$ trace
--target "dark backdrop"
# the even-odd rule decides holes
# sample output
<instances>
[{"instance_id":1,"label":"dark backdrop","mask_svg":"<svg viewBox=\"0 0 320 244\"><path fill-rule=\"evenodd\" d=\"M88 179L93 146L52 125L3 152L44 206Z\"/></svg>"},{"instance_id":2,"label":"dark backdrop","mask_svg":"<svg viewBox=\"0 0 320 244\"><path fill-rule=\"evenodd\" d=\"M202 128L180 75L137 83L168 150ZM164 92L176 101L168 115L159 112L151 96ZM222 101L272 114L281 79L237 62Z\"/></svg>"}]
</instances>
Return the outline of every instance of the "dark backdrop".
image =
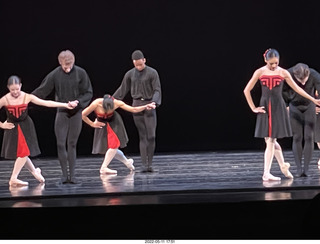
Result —
<instances>
[{"instance_id":1,"label":"dark backdrop","mask_svg":"<svg viewBox=\"0 0 320 244\"><path fill-rule=\"evenodd\" d=\"M163 104L158 109L157 152L170 152L220 150L252 150L265 148L263 140L253 138L255 116L248 107L242 91L255 69L264 65L262 54L269 47L277 48L281 55L280 66L288 68L298 62L304 62L316 69L320 68L318 59L320 38L319 29L320 17L316 1L306 1L296 4L292 1L220 0L211 1L133 0L102 1L97 0L85 1L20 1L0 1L0 32L1 36L0 57L0 96L7 92L6 81L10 75L15 74L21 77L24 91L31 92L37 87L45 76L58 65L57 56L61 50L70 49L76 56L76 64L86 69L91 79L94 91L94 98L100 97L107 93L113 93L119 86L126 71L133 67L130 58L132 51L139 48L144 52L148 65L158 70L161 81L163 96ZM53 129L55 109L30 106L30 115L35 123L43 156L56 156L56 143ZM130 153L138 153L138 136L130 113L120 111L125 123L130 140L125 152ZM78 144L79 155L91 155L93 130L84 124ZM259 97L259 86L253 91L256 102ZM282 141L283 147L290 147L290 138ZM130 104L130 95L124 99ZM2 109L1 120L6 119Z\"/></svg>"}]
</instances>

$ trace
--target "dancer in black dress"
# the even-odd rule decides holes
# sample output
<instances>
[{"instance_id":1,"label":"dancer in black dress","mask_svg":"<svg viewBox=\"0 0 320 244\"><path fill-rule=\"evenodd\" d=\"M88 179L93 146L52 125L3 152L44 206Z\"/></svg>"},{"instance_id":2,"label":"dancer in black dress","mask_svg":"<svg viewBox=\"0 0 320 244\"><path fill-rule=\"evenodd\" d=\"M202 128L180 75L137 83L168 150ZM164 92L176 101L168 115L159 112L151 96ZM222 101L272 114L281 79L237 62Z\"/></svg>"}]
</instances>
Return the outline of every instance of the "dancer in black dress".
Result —
<instances>
[{"instance_id":1,"label":"dancer in black dress","mask_svg":"<svg viewBox=\"0 0 320 244\"><path fill-rule=\"evenodd\" d=\"M308 94L295 83L288 71L278 66L280 58L278 51L274 49L268 49L264 54L264 58L266 65L256 70L244 90L244 94L249 105L252 111L257 114L255 137L265 138L266 146L264 161L264 172L262 178L264 181L273 180L281 180L281 178L273 176L270 172L273 159L275 155L281 170L284 175L289 178L293 178L293 177L289 170L290 164L284 162L282 150L280 146L277 142L277 138L290 137L292 136L291 127L288 114L284 100L282 96L282 89L284 81L296 92L315 103L319 105L320 101L314 98ZM256 108L251 95L251 91L259 80L262 88L262 94L259 106Z\"/></svg>"},{"instance_id":2,"label":"dancer in black dress","mask_svg":"<svg viewBox=\"0 0 320 244\"><path fill-rule=\"evenodd\" d=\"M121 85L113 95L116 99L123 100L127 93L130 91L133 99L133 106L138 106L145 105L151 102L155 102L156 106L160 106L161 102L161 87L158 72L154 69L146 65L146 60L143 54L140 50L137 50L132 53L132 58L134 67L125 74ZM153 172L152 164L155 148L156 129L157 121L156 110L146 110L139 113L133 114L134 122L138 130L140 140L139 145L142 164L143 167L142 172Z\"/></svg>"},{"instance_id":3,"label":"dancer in black dress","mask_svg":"<svg viewBox=\"0 0 320 244\"><path fill-rule=\"evenodd\" d=\"M83 121L95 129L93 143L93 147L92 154L105 154L105 157L100 169L100 174L116 174L117 170L113 170L107 167L113 158L115 158L124 163L130 170L134 170L133 159L127 159L119 148L123 148L127 145L128 139L126 131L121 117L115 110L118 108L134 113L138 113L147 110L155 109L155 103L149 103L145 105L136 107L132 107L119 100L115 99L108 94L103 97L95 100L86 108L82 112L82 117ZM97 118L93 121L87 116L93 112L95 112Z\"/></svg>"},{"instance_id":4,"label":"dancer in black dress","mask_svg":"<svg viewBox=\"0 0 320 244\"><path fill-rule=\"evenodd\" d=\"M27 168L39 182L43 183L45 180L41 174L40 168L35 168L29 156L35 156L40 154L36 133L32 119L28 115L28 104L31 102L40 106L53 107L62 107L68 109L73 109L68 103L61 103L53 101L39 99L35 96L21 91L22 84L20 78L16 76L9 77L7 86L10 92L0 99L0 108L4 107L7 115L7 119L4 123L0 123L0 126L4 131L1 156L7 159L15 159L15 162L13 170L9 183L10 186L25 186L29 183L18 179L18 176L23 166Z\"/></svg>"},{"instance_id":5,"label":"dancer in black dress","mask_svg":"<svg viewBox=\"0 0 320 244\"><path fill-rule=\"evenodd\" d=\"M285 100L289 106L289 113L293 136L292 148L297 169L296 177L306 177L308 173L310 161L311 161L315 142L314 134L316 119L316 107L314 103L298 94L294 91L286 84L284 84L283 94ZM316 91L320 93L320 74L315 70L302 63L299 63L288 69L288 70L296 84L309 94L314 97ZM304 159L304 163L302 168L302 154Z\"/></svg>"},{"instance_id":6,"label":"dancer in black dress","mask_svg":"<svg viewBox=\"0 0 320 244\"><path fill-rule=\"evenodd\" d=\"M61 102L68 102L76 109L70 110L58 108L55 121L55 133L57 141L57 147L58 157L62 172L61 183L71 183L76 184L81 182L76 177L76 167L77 145L78 140L82 127L81 111L89 104L92 97L92 87L91 82L87 73L84 69L74 64L75 62L75 56L71 51L68 50L60 52L58 59L60 65L48 74L44 79L39 87L31 93L41 98L45 98L54 91L55 93L55 100Z\"/></svg>"}]
</instances>

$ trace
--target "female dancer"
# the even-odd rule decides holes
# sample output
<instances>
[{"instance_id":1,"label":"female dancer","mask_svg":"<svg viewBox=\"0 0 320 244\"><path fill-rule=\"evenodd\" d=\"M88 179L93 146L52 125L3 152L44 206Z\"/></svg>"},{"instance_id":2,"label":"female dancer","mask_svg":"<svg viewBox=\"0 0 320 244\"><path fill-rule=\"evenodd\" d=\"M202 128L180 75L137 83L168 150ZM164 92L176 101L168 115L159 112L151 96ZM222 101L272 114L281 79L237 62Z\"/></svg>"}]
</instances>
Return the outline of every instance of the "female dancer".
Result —
<instances>
[{"instance_id":1,"label":"female dancer","mask_svg":"<svg viewBox=\"0 0 320 244\"><path fill-rule=\"evenodd\" d=\"M124 125L120 115L115 111L118 107L133 113L137 113L145 110L146 109L155 109L155 103L150 103L143 106L134 107L130 106L119 100L115 99L108 94L103 97L95 100L86 108L82 112L82 117L83 121L95 129L93 143L93 147L92 154L105 154L105 157L100 169L100 174L116 174L117 170L113 170L107 167L113 158L115 158L124 163L130 170L134 170L133 161L132 159L127 159L124 155L122 151L117 148L121 147L122 148L126 146L128 139ZM95 112L97 117L94 122L87 117L90 113Z\"/></svg>"},{"instance_id":2,"label":"female dancer","mask_svg":"<svg viewBox=\"0 0 320 244\"><path fill-rule=\"evenodd\" d=\"M277 142L277 138L291 137L292 133L288 114L284 100L282 96L282 89L284 81L295 91L304 97L319 105L320 100L317 100L305 92L294 82L289 72L286 70L278 66L280 58L278 51L274 49L269 49L263 54L266 65L256 70L246 86L244 90L244 94L249 105L252 111L257 114L255 137L265 138L266 148L264 158L264 172L262 178L264 181L273 180L281 180L281 178L273 176L270 172L274 155L275 156L279 164L282 173L288 178L293 178L293 177L289 170L290 164L284 162L282 150L280 146ZM256 107L251 96L251 91L259 79L262 89L262 95L260 101L259 107Z\"/></svg>"},{"instance_id":3,"label":"female dancer","mask_svg":"<svg viewBox=\"0 0 320 244\"><path fill-rule=\"evenodd\" d=\"M35 156L40 154L35 128L32 120L28 115L28 104L31 102L40 106L53 107L62 107L71 109L73 108L66 103L61 103L47 100L43 100L31 94L21 91L22 84L20 78L16 76L10 76L7 85L9 92L0 99L0 108L4 107L7 115L7 120L3 123L0 122L0 126L4 131L1 156L7 159L16 159L11 177L9 181L9 186L25 186L29 183L18 179L18 176L23 166L27 168L39 182L43 183L45 180L41 174L40 168L35 168L29 156Z\"/></svg>"}]
</instances>

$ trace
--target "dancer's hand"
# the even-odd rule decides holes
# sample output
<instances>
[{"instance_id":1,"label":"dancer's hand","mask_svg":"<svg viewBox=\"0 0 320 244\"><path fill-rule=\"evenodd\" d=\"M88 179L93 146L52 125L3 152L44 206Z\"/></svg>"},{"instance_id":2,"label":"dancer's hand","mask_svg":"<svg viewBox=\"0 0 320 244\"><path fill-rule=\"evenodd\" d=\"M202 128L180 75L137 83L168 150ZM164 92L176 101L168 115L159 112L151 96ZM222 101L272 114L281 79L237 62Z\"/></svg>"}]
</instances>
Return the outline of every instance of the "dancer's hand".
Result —
<instances>
[{"instance_id":1,"label":"dancer's hand","mask_svg":"<svg viewBox=\"0 0 320 244\"><path fill-rule=\"evenodd\" d=\"M12 129L16 126L14 124L6 121L2 123L1 126L2 129Z\"/></svg>"},{"instance_id":2,"label":"dancer's hand","mask_svg":"<svg viewBox=\"0 0 320 244\"><path fill-rule=\"evenodd\" d=\"M314 99L314 103L319 106L320 106L320 99Z\"/></svg>"},{"instance_id":3,"label":"dancer's hand","mask_svg":"<svg viewBox=\"0 0 320 244\"><path fill-rule=\"evenodd\" d=\"M316 114L319 114L320 112L320 107L316 107Z\"/></svg>"},{"instance_id":4,"label":"dancer's hand","mask_svg":"<svg viewBox=\"0 0 320 244\"><path fill-rule=\"evenodd\" d=\"M151 103L146 105L146 109L149 110L157 108L156 107L156 106L155 102L153 102Z\"/></svg>"},{"instance_id":5,"label":"dancer's hand","mask_svg":"<svg viewBox=\"0 0 320 244\"><path fill-rule=\"evenodd\" d=\"M257 107L254 109L253 110L254 113L266 113L265 108L264 106L260 107Z\"/></svg>"},{"instance_id":6,"label":"dancer's hand","mask_svg":"<svg viewBox=\"0 0 320 244\"><path fill-rule=\"evenodd\" d=\"M96 118L95 120L91 126L94 128L103 128L105 125L105 123L101 122L99 122Z\"/></svg>"},{"instance_id":7,"label":"dancer's hand","mask_svg":"<svg viewBox=\"0 0 320 244\"><path fill-rule=\"evenodd\" d=\"M79 101L77 100L73 100L75 101L69 101L68 104L70 107L74 108L78 105Z\"/></svg>"}]
</instances>

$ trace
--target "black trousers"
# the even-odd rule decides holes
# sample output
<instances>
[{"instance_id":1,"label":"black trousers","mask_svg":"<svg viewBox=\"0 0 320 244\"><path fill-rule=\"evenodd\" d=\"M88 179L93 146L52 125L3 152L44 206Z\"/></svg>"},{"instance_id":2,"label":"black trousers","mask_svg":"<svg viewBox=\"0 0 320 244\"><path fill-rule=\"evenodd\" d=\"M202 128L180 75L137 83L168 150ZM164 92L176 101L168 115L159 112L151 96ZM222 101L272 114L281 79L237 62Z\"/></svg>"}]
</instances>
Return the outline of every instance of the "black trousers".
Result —
<instances>
[{"instance_id":1,"label":"black trousers","mask_svg":"<svg viewBox=\"0 0 320 244\"><path fill-rule=\"evenodd\" d=\"M58 158L61 166L62 172L62 176L67 179L69 176L72 180L75 176L75 170L77 153L76 151L77 147L77 143L82 127L82 111L80 110L75 112L71 110L69 111L58 111L56 115L55 122L55 133L57 141L57 146ZM68 172L68 167L69 169L69 175Z\"/></svg>"},{"instance_id":2,"label":"black trousers","mask_svg":"<svg viewBox=\"0 0 320 244\"><path fill-rule=\"evenodd\" d=\"M156 132L157 120L156 109L150 110L145 110L141 112L133 114L134 123L138 131L139 137L139 148L141 157L142 165L145 167L151 167L154 154L156 141L155 142L156 136ZM133 100L133 106L140 106L146 104L151 102L149 101Z\"/></svg>"},{"instance_id":3,"label":"black trousers","mask_svg":"<svg viewBox=\"0 0 320 244\"><path fill-rule=\"evenodd\" d=\"M297 169L298 173L302 173L302 155L304 159L303 172L307 173L309 169L309 165L311 160L314 147L314 130L316 121L315 106L312 104L310 104L307 109L303 110L299 109L295 106L290 105L289 111L292 130L293 136L293 141L292 148Z\"/></svg>"}]
</instances>

